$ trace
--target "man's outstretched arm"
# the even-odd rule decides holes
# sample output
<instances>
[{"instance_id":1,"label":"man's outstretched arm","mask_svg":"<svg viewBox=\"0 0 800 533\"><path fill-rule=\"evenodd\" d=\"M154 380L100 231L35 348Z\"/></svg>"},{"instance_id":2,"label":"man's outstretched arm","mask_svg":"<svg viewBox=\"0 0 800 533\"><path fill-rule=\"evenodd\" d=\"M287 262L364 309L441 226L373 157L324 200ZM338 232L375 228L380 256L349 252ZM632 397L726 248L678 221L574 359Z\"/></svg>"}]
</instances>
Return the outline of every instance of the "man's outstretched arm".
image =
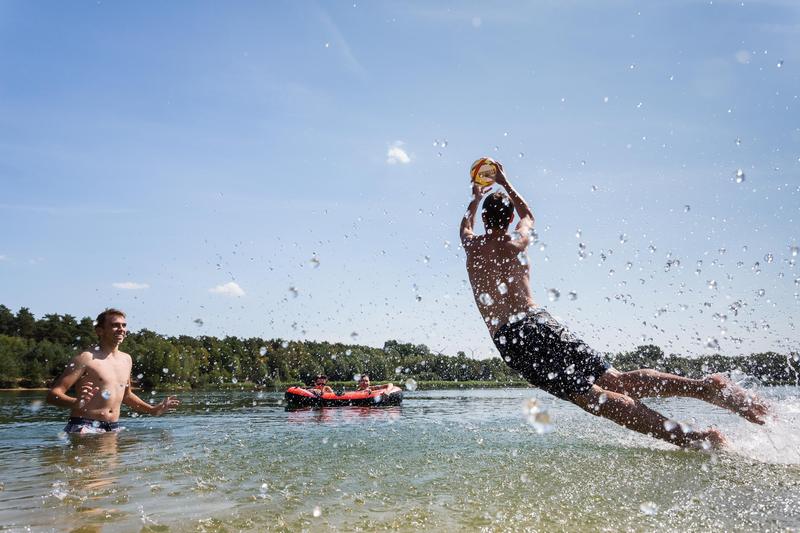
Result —
<instances>
[{"instance_id":1,"label":"man's outstretched arm","mask_svg":"<svg viewBox=\"0 0 800 533\"><path fill-rule=\"evenodd\" d=\"M466 241L474 236L474 221L480 201L484 193L488 191L490 187L481 187L473 183L472 190L472 199L463 218L462 219L460 229L460 235L462 243L465 243Z\"/></svg>"},{"instance_id":2,"label":"man's outstretched arm","mask_svg":"<svg viewBox=\"0 0 800 533\"><path fill-rule=\"evenodd\" d=\"M504 188L510 199L520 219L516 227L516 232L520 234L520 239L527 245L534 222L534 216L530 208L527 203L510 183L505 174L502 165L497 163L497 173L495 179L496 183Z\"/></svg>"}]
</instances>

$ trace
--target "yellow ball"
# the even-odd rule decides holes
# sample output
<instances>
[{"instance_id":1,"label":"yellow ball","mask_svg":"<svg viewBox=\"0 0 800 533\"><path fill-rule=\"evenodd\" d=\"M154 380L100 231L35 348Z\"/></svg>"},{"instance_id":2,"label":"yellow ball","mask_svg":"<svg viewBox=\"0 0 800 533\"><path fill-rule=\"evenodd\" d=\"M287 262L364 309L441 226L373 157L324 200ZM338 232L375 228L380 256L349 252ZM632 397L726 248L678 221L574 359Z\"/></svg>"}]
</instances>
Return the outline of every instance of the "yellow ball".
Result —
<instances>
[{"instance_id":1,"label":"yellow ball","mask_svg":"<svg viewBox=\"0 0 800 533\"><path fill-rule=\"evenodd\" d=\"M492 185L494 182L497 171L497 163L492 159L488 157L482 157L474 162L470 171L471 178L474 183L481 187Z\"/></svg>"}]
</instances>

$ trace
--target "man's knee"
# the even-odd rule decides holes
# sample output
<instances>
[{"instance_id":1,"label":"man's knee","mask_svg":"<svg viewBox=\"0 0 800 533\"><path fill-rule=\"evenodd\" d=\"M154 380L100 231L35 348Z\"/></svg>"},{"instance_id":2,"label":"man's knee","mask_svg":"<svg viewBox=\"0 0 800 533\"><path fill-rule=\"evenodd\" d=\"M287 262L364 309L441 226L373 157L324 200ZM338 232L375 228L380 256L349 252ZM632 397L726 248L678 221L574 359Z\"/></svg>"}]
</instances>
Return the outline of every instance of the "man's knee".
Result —
<instances>
[{"instance_id":1,"label":"man's knee","mask_svg":"<svg viewBox=\"0 0 800 533\"><path fill-rule=\"evenodd\" d=\"M608 370L595 380L595 385L603 389L619 392L623 387L621 377L622 373L612 368Z\"/></svg>"}]
</instances>

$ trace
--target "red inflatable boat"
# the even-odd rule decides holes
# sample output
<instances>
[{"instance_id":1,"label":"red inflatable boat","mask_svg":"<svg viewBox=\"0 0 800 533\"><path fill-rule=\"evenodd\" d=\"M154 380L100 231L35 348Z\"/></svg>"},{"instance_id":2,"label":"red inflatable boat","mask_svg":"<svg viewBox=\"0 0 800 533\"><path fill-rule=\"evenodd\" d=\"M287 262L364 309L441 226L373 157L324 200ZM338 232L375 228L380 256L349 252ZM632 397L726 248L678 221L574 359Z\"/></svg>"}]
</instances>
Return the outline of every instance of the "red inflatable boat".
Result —
<instances>
[{"instance_id":1,"label":"red inflatable boat","mask_svg":"<svg viewBox=\"0 0 800 533\"><path fill-rule=\"evenodd\" d=\"M399 405L403 398L403 391L398 387L393 385L389 388L366 391L352 391L341 394L329 393L319 395L309 389L298 387L291 387L285 392L286 407L329 407L352 406L364 406L373 407Z\"/></svg>"}]
</instances>

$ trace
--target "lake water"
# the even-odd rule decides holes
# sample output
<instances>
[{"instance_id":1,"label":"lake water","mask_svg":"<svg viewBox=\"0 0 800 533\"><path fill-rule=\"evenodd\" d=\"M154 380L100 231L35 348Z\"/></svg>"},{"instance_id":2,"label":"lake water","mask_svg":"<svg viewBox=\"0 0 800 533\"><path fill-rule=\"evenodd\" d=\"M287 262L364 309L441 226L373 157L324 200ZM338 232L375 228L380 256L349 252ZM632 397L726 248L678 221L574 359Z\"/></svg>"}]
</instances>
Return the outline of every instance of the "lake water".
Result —
<instances>
[{"instance_id":1,"label":"lake water","mask_svg":"<svg viewBox=\"0 0 800 533\"><path fill-rule=\"evenodd\" d=\"M347 408L285 412L281 393L195 392L181 394L184 405L176 412L160 418L122 418L127 429L119 434L68 438L61 432L67 413L36 402L44 393L0 393L0 530L161 531L367 530L600 531L800 531L800 387L761 389L773 403L779 419L761 428L699 401L676 399L647 402L674 418L701 426L715 422L733 442L729 451L715 454L683 451L601 420L534 389L408 391L402 406L379 409ZM552 431L539 434L522 407L533 397L549 412Z\"/></svg>"}]
</instances>

